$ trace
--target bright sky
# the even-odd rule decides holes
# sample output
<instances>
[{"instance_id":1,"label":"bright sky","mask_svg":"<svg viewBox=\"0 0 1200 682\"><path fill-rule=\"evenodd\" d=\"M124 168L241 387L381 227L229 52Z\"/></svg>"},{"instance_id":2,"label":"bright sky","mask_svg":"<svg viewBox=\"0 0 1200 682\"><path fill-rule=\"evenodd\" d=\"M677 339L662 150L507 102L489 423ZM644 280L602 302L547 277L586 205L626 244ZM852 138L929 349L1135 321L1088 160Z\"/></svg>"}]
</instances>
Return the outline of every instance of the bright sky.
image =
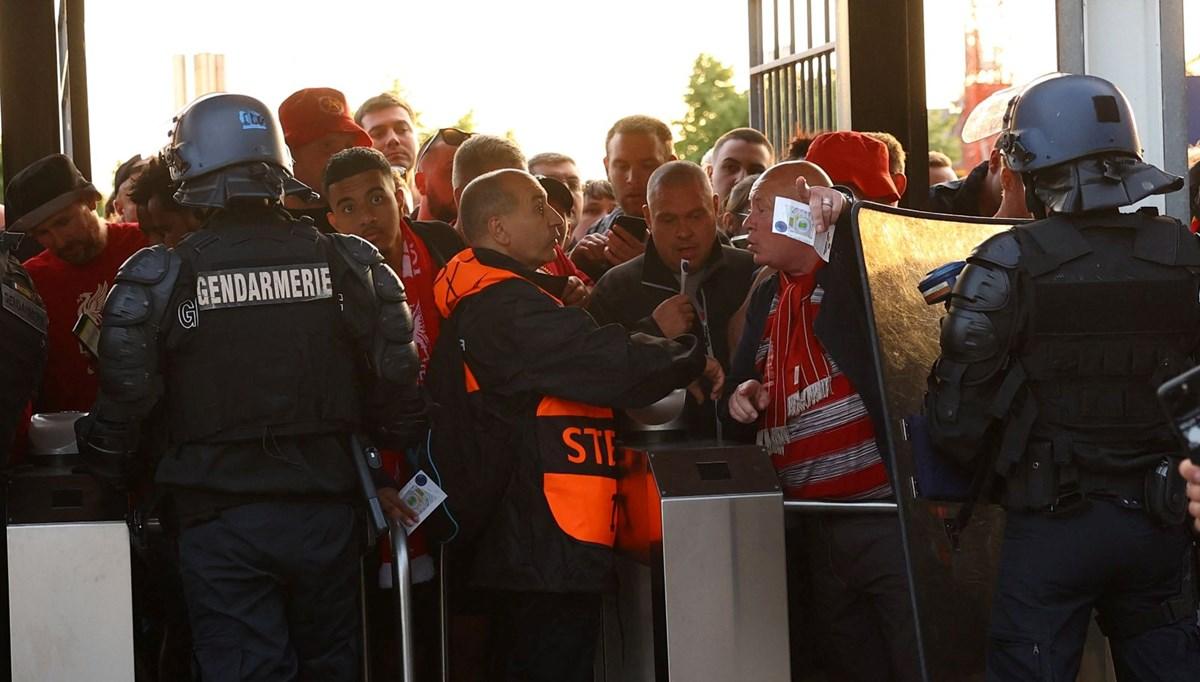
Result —
<instances>
[{"instance_id":1,"label":"bright sky","mask_svg":"<svg viewBox=\"0 0 1200 682\"><path fill-rule=\"evenodd\" d=\"M116 165L136 152L148 153L165 145L173 111L171 54L204 52L225 53L226 89L254 96L274 109L291 93L303 87L330 86L344 91L352 109L398 80L427 127L449 126L473 108L477 131L502 135L511 129L527 155L553 150L574 156L586 177L603 177L604 134L620 116L642 112L670 122L684 115L683 96L695 57L704 50L735 67L740 90L748 86L747 13L741 0L596 0L568 3L557 0L323 0L277 0L265 2L222 0L88 0L86 17L93 165L96 183L106 192ZM712 31L695 30L706 23ZM137 46L128 38L139 34Z\"/></svg>"},{"instance_id":2,"label":"bright sky","mask_svg":"<svg viewBox=\"0 0 1200 682\"><path fill-rule=\"evenodd\" d=\"M303 87L330 86L344 91L352 108L398 81L428 127L448 126L473 109L477 131L498 134L512 130L527 155L556 150L574 156L586 177L602 177L603 136L613 121L630 113L644 113L672 122L685 114L682 98L695 56L704 51L733 66L739 90L748 86L747 10L745 0L336 0L88 0L87 41L94 181L106 193L116 165L135 153L150 154L165 145L173 111L172 54L224 53L227 90L256 96L274 109L289 94ZM981 20L1002 52L1006 69L1017 83L1055 69L1053 1L1047 0L980 0ZM967 4L964 0L925 0L929 108L945 108L961 96ZM1188 56L1200 52L1200 0L1184 0Z\"/></svg>"},{"instance_id":3,"label":"bright sky","mask_svg":"<svg viewBox=\"0 0 1200 682\"><path fill-rule=\"evenodd\" d=\"M993 46L1004 68L1006 80L1013 83L1025 82L1056 69L1055 3L1048 0L983 0L977 3L978 11L976 22L981 27L984 58L991 56ZM960 0L924 0L927 85L926 83L927 105L929 109L948 109L962 96L966 49L963 38L970 22L970 3Z\"/></svg>"}]
</instances>

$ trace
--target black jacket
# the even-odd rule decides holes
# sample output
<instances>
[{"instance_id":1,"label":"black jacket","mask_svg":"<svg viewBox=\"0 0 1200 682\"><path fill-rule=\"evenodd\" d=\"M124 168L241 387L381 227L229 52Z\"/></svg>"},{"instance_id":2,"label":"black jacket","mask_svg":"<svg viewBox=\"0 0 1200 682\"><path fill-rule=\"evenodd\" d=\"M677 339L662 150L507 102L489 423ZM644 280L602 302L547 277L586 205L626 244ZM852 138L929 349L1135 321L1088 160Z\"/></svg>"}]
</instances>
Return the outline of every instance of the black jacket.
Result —
<instances>
[{"instance_id":1,"label":"black jacket","mask_svg":"<svg viewBox=\"0 0 1200 682\"><path fill-rule=\"evenodd\" d=\"M839 220L829 262L817 274L815 282L824 289L824 297L813 326L819 341L862 398L872 421L877 445L895 490L895 480L884 425L882 401L871 337L869 333L862 279L859 272L856 246L857 234L850 224L850 202ZM728 396L741 383L750 379L760 379L755 360L759 345L764 334L770 306L778 285L779 275L775 274L760 283L753 293L747 310L744 330L734 354L725 392ZM729 424L734 437L753 441L754 425ZM725 405L722 414L729 414Z\"/></svg>"},{"instance_id":2,"label":"black jacket","mask_svg":"<svg viewBox=\"0 0 1200 682\"><path fill-rule=\"evenodd\" d=\"M599 325L618 323L628 330L659 336L664 334L651 316L656 307L669 298L679 293L679 284L674 274L663 262L649 239L643 255L613 268L598 282L591 295L587 308ZM713 355L728 373L730 366L731 352L728 341L728 326L731 318L744 301L752 283L756 269L752 256L748 251L716 244L702 269L693 275L701 279L698 294L698 315L690 333L703 340L709 339ZM712 408L699 409L689 395L687 409L691 432L714 436ZM707 331L701 320L703 316L707 321Z\"/></svg>"},{"instance_id":3,"label":"black jacket","mask_svg":"<svg viewBox=\"0 0 1200 682\"><path fill-rule=\"evenodd\" d=\"M461 236L453 227L443 221L424 221L410 220L409 224L413 231L422 241L429 251L437 269L441 269L454 256L467 247Z\"/></svg>"},{"instance_id":4,"label":"black jacket","mask_svg":"<svg viewBox=\"0 0 1200 682\"><path fill-rule=\"evenodd\" d=\"M479 542L474 583L483 588L559 592L598 591L605 586L611 564L611 548L576 541L561 530L551 512L543 488L543 472L555 463L546 460L555 456L539 431L537 409L543 398L552 397L599 407L644 406L693 381L703 370L704 361L695 339L684 336L677 342L628 333L616 325L598 327L589 315L574 307L563 307L546 294L558 295L565 279L530 272L508 257L482 248L470 251L482 265L518 275L491 284L457 264L470 255L462 253L444 271L438 287L439 307L447 308L459 342L449 347L462 350L479 392L476 408L460 418L486 422L490 427L481 431L479 447L489 456L514 458L512 476Z\"/></svg>"},{"instance_id":5,"label":"black jacket","mask_svg":"<svg viewBox=\"0 0 1200 682\"><path fill-rule=\"evenodd\" d=\"M399 327L383 317L396 314L396 306L383 304L358 271L368 267L344 254L331 241L349 238L320 235L307 222L291 222L281 213L219 213L205 225L205 229L191 233L175 249L184 263L167 308L159 344L166 388L161 405L171 417L168 449L157 464L156 482L170 492L185 523L195 522L221 509L271 498L355 500L358 485L347 446L350 431L364 430L377 438L381 446L402 448L416 438L384 443L385 434L407 421L402 405L416 405L415 364L411 382L377 375L368 368L368 353L377 349L385 333L389 343L401 343ZM189 265L199 257L191 254L216 252L223 238L241 251L231 262L242 266L295 262L284 247L299 242L315 255L302 258L304 262L328 261L333 294L328 300L234 308L202 313L189 327L182 313L185 304L197 298L196 275ZM273 421L237 425L197 439L181 436L179 423L197 433L206 433L213 430L204 419L221 412L222 419L236 422L241 412L270 414L263 405L287 405L285 417L272 417ZM218 317L238 317L228 325L241 331L232 339L215 340L201 333L218 327ZM337 414L312 425L296 425L293 414ZM361 239L362 257L381 258L375 249ZM186 417L194 407L195 419L210 427L207 432L188 423ZM292 391L274 390L274 386L302 386ZM208 382L188 380L203 375ZM240 435L255 430L254 437Z\"/></svg>"},{"instance_id":6,"label":"black jacket","mask_svg":"<svg viewBox=\"0 0 1200 682\"><path fill-rule=\"evenodd\" d=\"M974 168L965 178L930 186L928 211L946 214L985 217L991 216L980 216L978 202L988 174L988 161L985 160Z\"/></svg>"},{"instance_id":7,"label":"black jacket","mask_svg":"<svg viewBox=\"0 0 1200 682\"><path fill-rule=\"evenodd\" d=\"M648 239L646 253L615 267L598 281L586 308L599 325L617 323L629 330L660 336L662 332L651 316L656 307L667 299L679 293L679 284L674 273L663 262L654 247L652 239ZM727 371L730 360L727 329L730 319L745 299L753 280L756 267L750 252L716 243L700 272L692 274L700 278L699 303L706 311L714 356ZM704 330L699 317L690 332L699 338L704 339Z\"/></svg>"}]
</instances>

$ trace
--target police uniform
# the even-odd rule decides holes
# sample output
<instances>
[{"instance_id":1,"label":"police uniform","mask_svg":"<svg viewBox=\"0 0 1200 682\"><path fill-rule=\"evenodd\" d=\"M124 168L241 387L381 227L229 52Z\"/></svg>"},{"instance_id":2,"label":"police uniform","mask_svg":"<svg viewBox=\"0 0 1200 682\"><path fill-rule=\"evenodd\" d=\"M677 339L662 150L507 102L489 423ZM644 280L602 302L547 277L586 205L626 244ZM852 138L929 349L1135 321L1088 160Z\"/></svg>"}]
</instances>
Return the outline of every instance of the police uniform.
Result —
<instances>
[{"instance_id":1,"label":"police uniform","mask_svg":"<svg viewBox=\"0 0 1200 682\"><path fill-rule=\"evenodd\" d=\"M98 472L119 480L128 470L143 420L156 408L166 433L166 451L157 463L155 482L172 500L180 526L180 566L197 662L204 680L359 679L358 538L354 501L357 482L348 440L354 432L369 432L382 447L410 446L423 427L423 405L416 388L417 363L410 316L401 282L372 245L356 237L320 234L311 223L294 221L278 204L285 191L302 191L284 170L281 138L268 110L255 100L237 95L216 95L195 102L178 118L174 142L164 153L181 183L180 203L214 210L200 230L186 236L173 251L160 246L142 249L121 268L106 304L100 347L100 395L91 416L78 425L85 457Z\"/></svg>"},{"instance_id":2,"label":"police uniform","mask_svg":"<svg viewBox=\"0 0 1200 682\"><path fill-rule=\"evenodd\" d=\"M4 241L5 234L0 233L0 356L5 360L0 365L0 455L6 463L10 461L10 451L20 419L41 378L47 352L46 339L49 319L31 279Z\"/></svg>"},{"instance_id":3,"label":"police uniform","mask_svg":"<svg viewBox=\"0 0 1200 682\"><path fill-rule=\"evenodd\" d=\"M1145 210L1125 215L1116 210L1148 195L1179 189L1179 180L1143 163L1128 103L1112 83L1090 76L1060 76L1033 82L1011 103L999 145L1010 168L1023 173L1030 209L1041 219L991 238L974 251L956 284L941 331L942 353L932 373L928 410L934 442L941 451L978 470L979 480L993 479L1007 518L987 652L988 680L1075 680L1092 610L1109 641L1119 680L1200 680L1200 633L1197 629L1191 539L1184 523L1181 481L1171 479L1180 454L1156 402L1155 389L1163 381L1196 364L1200 350L1200 244L1176 221Z\"/></svg>"}]
</instances>

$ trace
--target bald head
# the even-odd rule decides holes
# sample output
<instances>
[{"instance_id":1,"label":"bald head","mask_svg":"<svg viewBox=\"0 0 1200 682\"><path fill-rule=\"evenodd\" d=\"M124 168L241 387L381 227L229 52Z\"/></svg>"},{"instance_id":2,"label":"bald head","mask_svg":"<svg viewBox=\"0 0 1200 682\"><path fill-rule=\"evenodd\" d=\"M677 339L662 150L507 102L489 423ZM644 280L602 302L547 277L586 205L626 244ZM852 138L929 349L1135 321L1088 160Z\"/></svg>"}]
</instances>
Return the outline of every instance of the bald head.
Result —
<instances>
[{"instance_id":1,"label":"bald head","mask_svg":"<svg viewBox=\"0 0 1200 682\"><path fill-rule=\"evenodd\" d=\"M692 162L683 160L669 161L656 169L649 179L647 185L647 203L653 212L655 199L664 187L694 186L704 197L711 197L713 193L711 182L707 174L702 167Z\"/></svg>"},{"instance_id":2,"label":"bald head","mask_svg":"<svg viewBox=\"0 0 1200 682\"><path fill-rule=\"evenodd\" d=\"M516 169L502 169L485 173L470 181L462 191L459 210L459 224L468 243L475 246L486 239L488 232L488 223L492 218L505 216L513 212L518 204L518 197L524 179L540 188L535 179L526 172Z\"/></svg>"},{"instance_id":3,"label":"bald head","mask_svg":"<svg viewBox=\"0 0 1200 682\"><path fill-rule=\"evenodd\" d=\"M809 273L819 266L821 259L812 246L785 235L774 232L773 210L778 197L799 200L796 184L799 178L804 178L810 186L829 187L833 184L824 171L815 164L805 161L791 161L778 164L765 171L755 183L750 192L750 213L743 223L748 236L748 250L753 254L756 265L763 265L793 274Z\"/></svg>"},{"instance_id":4,"label":"bald head","mask_svg":"<svg viewBox=\"0 0 1200 682\"><path fill-rule=\"evenodd\" d=\"M535 269L555 258L555 249L563 225L561 216L548 205L546 192L535 178L523 170L503 169L481 175L466 186L462 192L459 215L464 235L472 247L494 250L511 258L527 268Z\"/></svg>"},{"instance_id":5,"label":"bald head","mask_svg":"<svg viewBox=\"0 0 1200 682\"><path fill-rule=\"evenodd\" d=\"M751 192L757 194L766 193L772 196L781 196L792 197L796 195L795 186L797 179L804 177L809 186L831 187L833 183L825 171L815 164L807 161L786 161L775 165L764 171L752 187Z\"/></svg>"}]
</instances>

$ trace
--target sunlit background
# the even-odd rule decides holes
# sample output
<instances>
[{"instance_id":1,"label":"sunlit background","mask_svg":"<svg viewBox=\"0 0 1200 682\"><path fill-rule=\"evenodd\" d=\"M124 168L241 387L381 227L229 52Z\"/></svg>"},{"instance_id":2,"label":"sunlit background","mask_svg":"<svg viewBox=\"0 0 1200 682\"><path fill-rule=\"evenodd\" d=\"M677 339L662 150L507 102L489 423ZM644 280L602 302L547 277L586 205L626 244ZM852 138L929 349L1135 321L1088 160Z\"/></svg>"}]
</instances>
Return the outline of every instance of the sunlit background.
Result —
<instances>
[{"instance_id":1,"label":"sunlit background","mask_svg":"<svg viewBox=\"0 0 1200 682\"><path fill-rule=\"evenodd\" d=\"M748 12L743 0L590 0L584 3L541 0L415 2L411 0L304 0L253 2L229 0L89 0L86 28L92 157L96 184L107 194L116 165L135 153L151 154L163 145L179 99L205 90L195 77L195 55L222 55L223 90L253 95L273 108L296 89L326 85L344 91L352 109L372 95L396 88L415 107L425 130L467 121L476 131L512 135L529 155L553 150L574 156L586 177L602 177L603 140L610 123L627 114L644 113L675 123L688 111L683 99L696 57L705 52L732 68L738 92L749 86ZM931 112L931 148L941 148L966 103L969 82L992 78L1000 82L1021 82L1055 69L1054 3L1049 0L925 0L928 108ZM1200 55L1200 0L1185 0L1186 52L1190 61ZM174 69L182 58L186 75L181 84ZM956 149L942 149L959 161Z\"/></svg>"}]
</instances>

